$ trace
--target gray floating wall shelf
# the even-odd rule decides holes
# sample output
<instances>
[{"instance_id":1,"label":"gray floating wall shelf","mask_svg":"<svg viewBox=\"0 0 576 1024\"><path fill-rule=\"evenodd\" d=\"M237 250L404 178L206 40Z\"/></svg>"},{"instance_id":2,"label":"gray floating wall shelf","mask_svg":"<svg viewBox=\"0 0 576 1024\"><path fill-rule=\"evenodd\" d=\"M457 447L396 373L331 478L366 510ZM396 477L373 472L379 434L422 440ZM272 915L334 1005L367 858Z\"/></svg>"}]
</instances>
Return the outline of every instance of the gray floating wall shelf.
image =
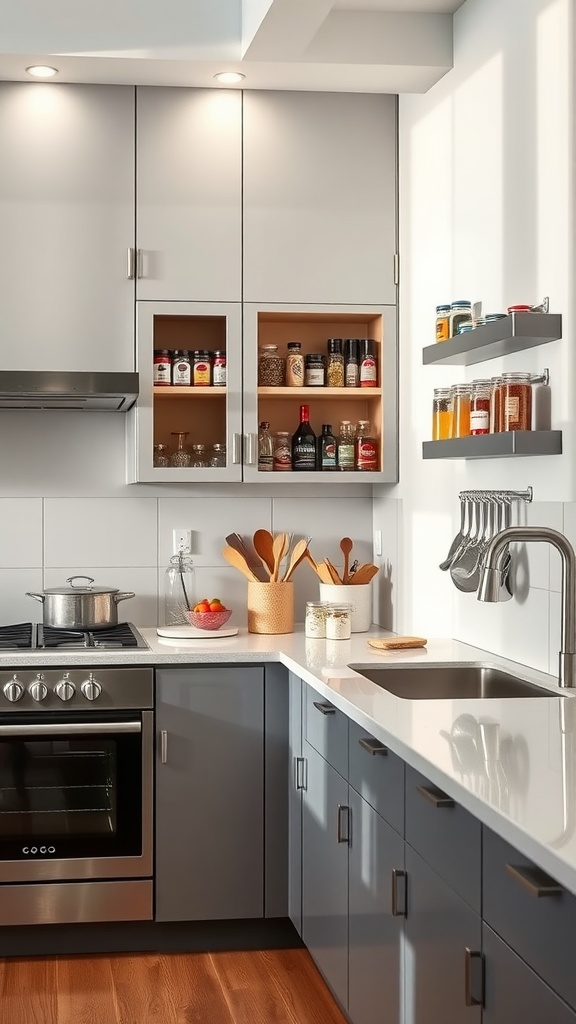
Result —
<instances>
[{"instance_id":1,"label":"gray floating wall shelf","mask_svg":"<svg viewBox=\"0 0 576 1024\"><path fill-rule=\"evenodd\" d=\"M562 454L562 432L557 430L549 431L517 431L464 437L444 440L423 442L422 449L423 459L461 459L519 457L554 455Z\"/></svg>"},{"instance_id":2,"label":"gray floating wall shelf","mask_svg":"<svg viewBox=\"0 0 576 1024\"><path fill-rule=\"evenodd\" d=\"M423 349L423 365L438 363L442 364L469 365L549 343L562 337L562 314L524 312L511 314L502 319L481 326L443 342L438 342Z\"/></svg>"}]
</instances>

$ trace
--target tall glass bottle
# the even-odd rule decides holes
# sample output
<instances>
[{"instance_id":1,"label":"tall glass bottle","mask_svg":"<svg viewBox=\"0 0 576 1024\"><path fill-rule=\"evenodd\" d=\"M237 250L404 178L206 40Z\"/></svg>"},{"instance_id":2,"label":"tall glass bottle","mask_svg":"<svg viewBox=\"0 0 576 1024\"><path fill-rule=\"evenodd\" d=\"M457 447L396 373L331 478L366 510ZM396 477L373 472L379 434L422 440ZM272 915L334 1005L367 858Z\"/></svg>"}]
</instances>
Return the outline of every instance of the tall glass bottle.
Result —
<instances>
[{"instance_id":1,"label":"tall glass bottle","mask_svg":"<svg viewBox=\"0 0 576 1024\"><path fill-rule=\"evenodd\" d=\"M334 471L338 469L337 458L337 442L335 437L332 432L332 428L330 424L323 424L322 429L322 433L318 441L318 468L323 471Z\"/></svg>"},{"instance_id":2,"label":"tall glass bottle","mask_svg":"<svg viewBox=\"0 0 576 1024\"><path fill-rule=\"evenodd\" d=\"M270 432L270 423L267 421L262 421L259 426L258 445L258 470L261 472L273 472L273 461L274 445L273 438Z\"/></svg>"},{"instance_id":3,"label":"tall glass bottle","mask_svg":"<svg viewBox=\"0 0 576 1024\"><path fill-rule=\"evenodd\" d=\"M354 471L355 467L355 426L349 421L345 420L340 423L337 451L338 468L343 471Z\"/></svg>"},{"instance_id":4,"label":"tall glass bottle","mask_svg":"<svg viewBox=\"0 0 576 1024\"><path fill-rule=\"evenodd\" d=\"M317 439L309 421L309 405L300 405L300 423L292 438L292 471L314 471L316 467L316 451Z\"/></svg>"},{"instance_id":5,"label":"tall glass bottle","mask_svg":"<svg viewBox=\"0 0 576 1024\"><path fill-rule=\"evenodd\" d=\"M187 553L180 552L171 558L164 577L164 625L171 625L190 624L186 612L193 607L195 602L194 569L192 559Z\"/></svg>"}]
</instances>

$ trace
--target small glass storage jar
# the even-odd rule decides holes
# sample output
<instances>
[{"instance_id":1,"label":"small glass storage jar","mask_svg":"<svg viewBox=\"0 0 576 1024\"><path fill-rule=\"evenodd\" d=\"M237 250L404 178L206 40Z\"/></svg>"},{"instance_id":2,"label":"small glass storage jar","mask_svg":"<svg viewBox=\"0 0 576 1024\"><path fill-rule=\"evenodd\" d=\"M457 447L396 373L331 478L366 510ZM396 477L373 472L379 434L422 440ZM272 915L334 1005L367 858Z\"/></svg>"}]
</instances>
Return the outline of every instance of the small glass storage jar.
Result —
<instances>
[{"instance_id":1,"label":"small glass storage jar","mask_svg":"<svg viewBox=\"0 0 576 1024\"><path fill-rule=\"evenodd\" d=\"M333 603L326 603L326 640L341 640L350 639L351 635L351 625L352 605L343 603L339 604Z\"/></svg>"},{"instance_id":2,"label":"small glass storage jar","mask_svg":"<svg viewBox=\"0 0 576 1024\"><path fill-rule=\"evenodd\" d=\"M436 306L436 342L441 342L449 339L450 321L450 314L451 308L450 304L445 304Z\"/></svg>"},{"instance_id":3,"label":"small glass storage jar","mask_svg":"<svg viewBox=\"0 0 576 1024\"><path fill-rule=\"evenodd\" d=\"M305 362L300 341L289 341L287 345L286 370L286 387L300 387L304 386L304 372Z\"/></svg>"},{"instance_id":4,"label":"small glass storage jar","mask_svg":"<svg viewBox=\"0 0 576 1024\"><path fill-rule=\"evenodd\" d=\"M168 467L170 464L169 450L168 445L161 443L153 445L153 467Z\"/></svg>"},{"instance_id":5,"label":"small glass storage jar","mask_svg":"<svg viewBox=\"0 0 576 1024\"><path fill-rule=\"evenodd\" d=\"M327 346L327 369L326 373L327 379L327 386L331 388L341 388L345 386L344 358L342 348L342 339L328 339Z\"/></svg>"},{"instance_id":6,"label":"small glass storage jar","mask_svg":"<svg viewBox=\"0 0 576 1024\"><path fill-rule=\"evenodd\" d=\"M326 364L324 356L320 353L309 353L305 359L305 387L324 387L326 383Z\"/></svg>"},{"instance_id":7,"label":"small glass storage jar","mask_svg":"<svg viewBox=\"0 0 576 1024\"><path fill-rule=\"evenodd\" d=\"M452 414L452 429L451 438L457 438L465 437L470 435L470 406L471 388L469 384L455 385L451 388Z\"/></svg>"},{"instance_id":8,"label":"small glass storage jar","mask_svg":"<svg viewBox=\"0 0 576 1024\"><path fill-rule=\"evenodd\" d=\"M511 372L502 374L498 388L499 430L503 432L514 431L528 431L532 429L532 394L531 375L527 373Z\"/></svg>"},{"instance_id":9,"label":"small glass storage jar","mask_svg":"<svg viewBox=\"0 0 576 1024\"><path fill-rule=\"evenodd\" d=\"M490 419L491 397L492 392L491 381L487 379L480 379L472 382L472 386L470 402L470 434L476 436L490 433Z\"/></svg>"},{"instance_id":10,"label":"small glass storage jar","mask_svg":"<svg viewBox=\"0 0 576 1024\"><path fill-rule=\"evenodd\" d=\"M326 602L318 601L308 601L306 605L305 620L305 636L310 638L323 639L326 637Z\"/></svg>"},{"instance_id":11,"label":"small glass storage jar","mask_svg":"<svg viewBox=\"0 0 576 1024\"><path fill-rule=\"evenodd\" d=\"M453 414L452 409L451 388L438 388L434 390L433 401L432 440L443 440L451 438L452 434L452 420Z\"/></svg>"},{"instance_id":12,"label":"small glass storage jar","mask_svg":"<svg viewBox=\"0 0 576 1024\"><path fill-rule=\"evenodd\" d=\"M472 317L472 305L470 301L466 300L456 300L451 304L450 315L450 337L455 337L458 333L459 324L465 321L471 321Z\"/></svg>"},{"instance_id":13,"label":"small glass storage jar","mask_svg":"<svg viewBox=\"0 0 576 1024\"><path fill-rule=\"evenodd\" d=\"M216 443L211 446L211 449L209 455L209 463L211 468L226 468L226 444L220 443Z\"/></svg>"},{"instance_id":14,"label":"small glass storage jar","mask_svg":"<svg viewBox=\"0 0 576 1024\"><path fill-rule=\"evenodd\" d=\"M285 373L284 360L278 353L278 346L273 344L267 344L260 347L258 361L258 387L280 387L284 385Z\"/></svg>"}]
</instances>

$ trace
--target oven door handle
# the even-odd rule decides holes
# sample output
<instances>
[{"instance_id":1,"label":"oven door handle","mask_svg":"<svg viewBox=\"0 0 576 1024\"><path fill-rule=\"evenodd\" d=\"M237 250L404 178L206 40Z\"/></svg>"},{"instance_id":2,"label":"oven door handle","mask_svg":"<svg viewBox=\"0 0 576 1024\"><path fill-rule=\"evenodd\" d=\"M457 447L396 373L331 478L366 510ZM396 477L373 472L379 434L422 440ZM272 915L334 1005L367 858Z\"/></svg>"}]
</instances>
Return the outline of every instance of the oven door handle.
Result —
<instances>
[{"instance_id":1,"label":"oven door handle","mask_svg":"<svg viewBox=\"0 0 576 1024\"><path fill-rule=\"evenodd\" d=\"M142 726L140 721L121 721L123 722L77 723L64 723L12 724L0 725L0 737L7 736L14 736L31 737L72 734L81 735L91 735L121 733L141 733Z\"/></svg>"}]
</instances>

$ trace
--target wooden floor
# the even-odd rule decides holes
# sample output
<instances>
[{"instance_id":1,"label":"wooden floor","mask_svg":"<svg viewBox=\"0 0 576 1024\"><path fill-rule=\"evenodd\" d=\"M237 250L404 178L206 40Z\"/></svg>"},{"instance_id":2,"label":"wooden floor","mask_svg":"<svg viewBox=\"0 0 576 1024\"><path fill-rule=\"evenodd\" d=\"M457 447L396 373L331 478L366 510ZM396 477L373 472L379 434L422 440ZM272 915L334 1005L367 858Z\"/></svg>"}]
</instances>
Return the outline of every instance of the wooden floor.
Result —
<instances>
[{"instance_id":1,"label":"wooden floor","mask_svg":"<svg viewBox=\"0 0 576 1024\"><path fill-rule=\"evenodd\" d=\"M65 957L0 960L0 1018L3 1024L345 1024L345 1019L330 996L306 949L249 952L170 954L127 954L111 956Z\"/></svg>"}]
</instances>

